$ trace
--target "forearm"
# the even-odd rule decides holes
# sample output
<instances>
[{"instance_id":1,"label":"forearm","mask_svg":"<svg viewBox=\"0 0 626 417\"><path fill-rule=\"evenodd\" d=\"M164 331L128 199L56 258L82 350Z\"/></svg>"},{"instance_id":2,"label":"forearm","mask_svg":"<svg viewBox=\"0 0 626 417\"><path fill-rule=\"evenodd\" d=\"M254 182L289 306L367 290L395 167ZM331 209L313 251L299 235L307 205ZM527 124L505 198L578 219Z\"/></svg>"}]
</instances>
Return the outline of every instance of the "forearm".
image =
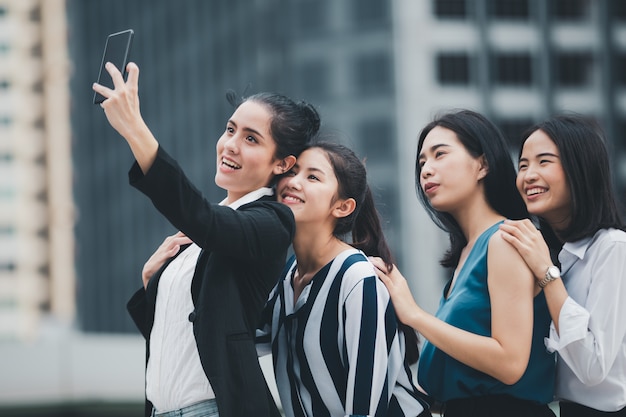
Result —
<instances>
[{"instance_id":1,"label":"forearm","mask_svg":"<svg viewBox=\"0 0 626 417\"><path fill-rule=\"evenodd\" d=\"M567 291L561 279L557 279L547 284L543 289L550 315L555 327L556 331L559 332L559 319L562 307L568 297Z\"/></svg>"},{"instance_id":2,"label":"forearm","mask_svg":"<svg viewBox=\"0 0 626 417\"><path fill-rule=\"evenodd\" d=\"M130 126L123 136L126 140L139 166L144 174L146 174L154 162L156 158L159 145L156 139L152 134L147 125L141 120L136 122L134 126Z\"/></svg>"},{"instance_id":3,"label":"forearm","mask_svg":"<svg viewBox=\"0 0 626 417\"><path fill-rule=\"evenodd\" d=\"M453 326L423 311L416 312L409 324L432 344L450 356L468 366L491 376L506 384L513 384L522 376L528 361L528 355L521 354L516 350L507 349L496 339L492 337L479 335Z\"/></svg>"}]
</instances>

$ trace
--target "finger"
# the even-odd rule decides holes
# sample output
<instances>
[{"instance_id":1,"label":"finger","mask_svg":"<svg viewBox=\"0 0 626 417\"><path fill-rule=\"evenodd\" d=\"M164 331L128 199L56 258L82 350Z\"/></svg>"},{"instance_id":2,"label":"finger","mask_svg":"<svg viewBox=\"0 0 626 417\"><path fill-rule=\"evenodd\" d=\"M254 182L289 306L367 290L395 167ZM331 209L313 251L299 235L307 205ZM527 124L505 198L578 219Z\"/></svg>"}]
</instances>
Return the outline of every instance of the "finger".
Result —
<instances>
[{"instance_id":1,"label":"finger","mask_svg":"<svg viewBox=\"0 0 626 417\"><path fill-rule=\"evenodd\" d=\"M370 261L376 268L380 270L383 267L384 263L380 257L368 257L368 258Z\"/></svg>"},{"instance_id":2,"label":"finger","mask_svg":"<svg viewBox=\"0 0 626 417\"><path fill-rule=\"evenodd\" d=\"M106 98L109 98L113 91L109 88L105 86L101 85L97 83L93 83L92 88L93 90Z\"/></svg>"},{"instance_id":3,"label":"finger","mask_svg":"<svg viewBox=\"0 0 626 417\"><path fill-rule=\"evenodd\" d=\"M177 237L172 240L171 244L180 245L178 246L187 244L192 243L192 240L185 236L181 237Z\"/></svg>"},{"instance_id":4,"label":"finger","mask_svg":"<svg viewBox=\"0 0 626 417\"><path fill-rule=\"evenodd\" d=\"M124 82L123 77L120 71L115 65L108 61L105 65L106 70L107 70L111 77L112 78L115 89L119 88L119 87L123 86Z\"/></svg>"},{"instance_id":5,"label":"finger","mask_svg":"<svg viewBox=\"0 0 626 417\"><path fill-rule=\"evenodd\" d=\"M127 84L132 87L137 87L138 85L139 71L139 67L133 62L131 62L127 64L126 70L128 74L127 80Z\"/></svg>"}]
</instances>

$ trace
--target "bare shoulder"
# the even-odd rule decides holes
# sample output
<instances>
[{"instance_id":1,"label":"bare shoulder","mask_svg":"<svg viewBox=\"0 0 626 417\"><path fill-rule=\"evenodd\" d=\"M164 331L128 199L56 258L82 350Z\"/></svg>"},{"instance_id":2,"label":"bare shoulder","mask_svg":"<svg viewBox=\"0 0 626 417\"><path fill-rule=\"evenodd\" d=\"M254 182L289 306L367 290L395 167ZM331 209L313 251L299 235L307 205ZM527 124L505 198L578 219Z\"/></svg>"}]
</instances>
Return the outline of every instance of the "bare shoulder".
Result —
<instances>
[{"instance_id":1,"label":"bare shoulder","mask_svg":"<svg viewBox=\"0 0 626 417\"><path fill-rule=\"evenodd\" d=\"M504 240L502 231L498 230L491 237L489 241L488 247L489 255L507 255L507 257L515 257L521 260L523 259L519 254L517 250L509 243Z\"/></svg>"},{"instance_id":2,"label":"bare shoulder","mask_svg":"<svg viewBox=\"0 0 626 417\"><path fill-rule=\"evenodd\" d=\"M527 276L532 283L533 278L530 270L517 250L510 244L503 239L501 231L497 231L490 239L488 247L488 267L490 272L495 272L494 276L510 276L512 275Z\"/></svg>"}]
</instances>

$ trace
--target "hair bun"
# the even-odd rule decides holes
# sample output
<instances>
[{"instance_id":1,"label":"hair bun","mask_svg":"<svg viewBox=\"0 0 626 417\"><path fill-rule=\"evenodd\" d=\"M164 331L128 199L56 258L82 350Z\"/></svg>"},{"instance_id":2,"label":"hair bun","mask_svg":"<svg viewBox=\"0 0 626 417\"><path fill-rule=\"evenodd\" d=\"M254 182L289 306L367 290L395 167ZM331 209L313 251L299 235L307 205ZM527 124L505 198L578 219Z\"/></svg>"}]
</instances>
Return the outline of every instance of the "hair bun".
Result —
<instances>
[{"instance_id":1,"label":"hair bun","mask_svg":"<svg viewBox=\"0 0 626 417\"><path fill-rule=\"evenodd\" d=\"M319 130L321 123L319 114L313 105L305 101L300 101L298 104L300 108L304 118L309 123L308 132L308 136L311 137L315 136Z\"/></svg>"}]
</instances>

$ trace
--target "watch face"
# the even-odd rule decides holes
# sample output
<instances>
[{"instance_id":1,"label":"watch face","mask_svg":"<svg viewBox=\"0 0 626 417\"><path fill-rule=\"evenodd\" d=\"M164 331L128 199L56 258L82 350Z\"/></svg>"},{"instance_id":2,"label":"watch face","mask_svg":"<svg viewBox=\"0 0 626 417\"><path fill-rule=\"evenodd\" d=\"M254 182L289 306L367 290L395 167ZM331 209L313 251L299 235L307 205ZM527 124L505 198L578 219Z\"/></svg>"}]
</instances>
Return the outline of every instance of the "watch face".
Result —
<instances>
[{"instance_id":1,"label":"watch face","mask_svg":"<svg viewBox=\"0 0 626 417\"><path fill-rule=\"evenodd\" d=\"M556 266L552 266L548 269L547 274L548 276L553 279L560 277L560 271Z\"/></svg>"}]
</instances>

